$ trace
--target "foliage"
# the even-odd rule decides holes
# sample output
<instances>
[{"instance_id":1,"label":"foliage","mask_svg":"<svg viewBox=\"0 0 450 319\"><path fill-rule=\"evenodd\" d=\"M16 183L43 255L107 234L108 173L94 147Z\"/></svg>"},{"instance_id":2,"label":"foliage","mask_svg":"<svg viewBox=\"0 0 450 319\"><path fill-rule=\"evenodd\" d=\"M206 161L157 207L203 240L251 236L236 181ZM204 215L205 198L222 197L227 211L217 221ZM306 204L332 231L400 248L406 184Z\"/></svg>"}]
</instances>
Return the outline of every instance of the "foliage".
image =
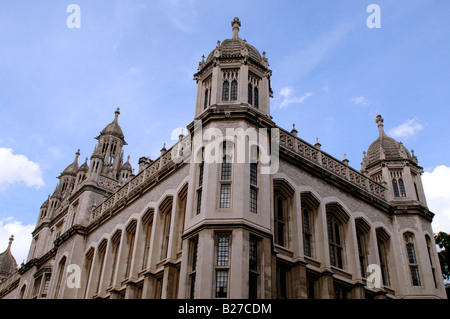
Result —
<instances>
[{"instance_id":1,"label":"foliage","mask_svg":"<svg viewBox=\"0 0 450 319\"><path fill-rule=\"evenodd\" d=\"M445 279L449 280L450 278L450 235L444 232L440 232L436 234L435 234L434 238L436 243L442 250L438 252L439 259L441 267L442 273Z\"/></svg>"}]
</instances>

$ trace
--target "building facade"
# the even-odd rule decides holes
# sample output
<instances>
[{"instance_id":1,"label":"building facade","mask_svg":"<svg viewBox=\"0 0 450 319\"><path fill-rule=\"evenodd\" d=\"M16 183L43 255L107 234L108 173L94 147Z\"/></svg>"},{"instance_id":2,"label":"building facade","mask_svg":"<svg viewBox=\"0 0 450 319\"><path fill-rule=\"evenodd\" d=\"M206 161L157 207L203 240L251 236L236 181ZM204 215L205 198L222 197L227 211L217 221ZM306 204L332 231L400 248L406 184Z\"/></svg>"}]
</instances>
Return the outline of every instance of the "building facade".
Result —
<instances>
[{"instance_id":1,"label":"building facade","mask_svg":"<svg viewBox=\"0 0 450 319\"><path fill-rule=\"evenodd\" d=\"M129 158L125 163L123 148L127 144L118 121L120 111L116 111L114 120L100 134L92 156L79 167L77 151L74 161L61 174L55 191L41 206L28 259L19 269L14 290L0 286L1 298L153 298L295 298L308 299L415 298L446 298L431 226L433 215L428 209L421 179L422 170L414 153L384 133L382 116L376 118L379 135L364 154L360 171L350 168L347 159L339 160L323 151L319 143L312 145L299 138L295 127L289 132L277 126L270 115L271 75L267 57L239 36L240 21L236 17L232 22L233 37L217 43L216 48L200 62L194 78L198 85L194 121L187 126L188 132L170 149L162 148L160 157L154 160L145 157L139 158L139 171L135 176ZM253 132L267 132L258 143L254 143Z\"/></svg>"}]
</instances>

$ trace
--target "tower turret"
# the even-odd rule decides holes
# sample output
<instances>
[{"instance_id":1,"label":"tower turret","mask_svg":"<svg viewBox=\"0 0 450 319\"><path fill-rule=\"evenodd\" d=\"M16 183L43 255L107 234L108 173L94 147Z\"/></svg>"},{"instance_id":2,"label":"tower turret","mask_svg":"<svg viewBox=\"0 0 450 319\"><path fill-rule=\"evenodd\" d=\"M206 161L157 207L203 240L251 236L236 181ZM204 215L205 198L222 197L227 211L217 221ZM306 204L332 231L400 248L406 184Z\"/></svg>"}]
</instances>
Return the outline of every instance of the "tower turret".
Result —
<instances>
[{"instance_id":1,"label":"tower turret","mask_svg":"<svg viewBox=\"0 0 450 319\"><path fill-rule=\"evenodd\" d=\"M269 98L273 94L270 85L270 77L272 72L268 68L269 64L264 51L262 56L256 48L249 44L246 40L239 37L239 29L241 22L238 18L234 18L231 24L233 33L231 39L227 39L222 42L218 41L216 47L208 56L205 61L203 56L199 65L198 72L193 76L198 85L195 117L199 116L207 109L221 107L250 107L270 117Z\"/></svg>"},{"instance_id":2,"label":"tower turret","mask_svg":"<svg viewBox=\"0 0 450 319\"><path fill-rule=\"evenodd\" d=\"M378 128L379 136L369 147L367 152L364 156L361 165L361 170L373 179L378 182L384 183L388 189L388 200L395 201L415 201L427 206L420 175L423 173L423 168L419 166L417 158L412 151L413 156L400 141L398 142L392 138L387 136L384 130L384 120L379 114L375 120Z\"/></svg>"}]
</instances>

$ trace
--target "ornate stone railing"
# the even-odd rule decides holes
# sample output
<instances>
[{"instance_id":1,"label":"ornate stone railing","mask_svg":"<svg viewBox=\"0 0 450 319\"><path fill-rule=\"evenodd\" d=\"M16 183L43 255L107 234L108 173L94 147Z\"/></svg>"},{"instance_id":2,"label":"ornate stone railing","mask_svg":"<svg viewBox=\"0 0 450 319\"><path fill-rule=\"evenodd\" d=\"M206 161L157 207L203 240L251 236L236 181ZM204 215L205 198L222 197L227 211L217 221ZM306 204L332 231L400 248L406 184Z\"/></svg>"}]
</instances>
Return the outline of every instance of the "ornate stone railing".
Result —
<instances>
[{"instance_id":1,"label":"ornate stone railing","mask_svg":"<svg viewBox=\"0 0 450 319\"><path fill-rule=\"evenodd\" d=\"M344 162L340 161L326 153L295 136L280 128L280 146L291 150L302 157L324 168L328 171L346 180L352 184L367 191L372 194L380 198L385 199L386 188L382 185L372 180L346 164Z\"/></svg>"},{"instance_id":2,"label":"ornate stone railing","mask_svg":"<svg viewBox=\"0 0 450 319\"><path fill-rule=\"evenodd\" d=\"M120 205L123 199L130 197L140 189L151 182L157 176L159 172L172 165L176 165L172 158L172 154L175 153L180 156L180 162L186 159L190 155L189 151L184 154L180 154L180 150L184 150L189 149L190 137L189 135L177 143L171 148L147 167L121 187L117 191L98 206L93 209L90 219L90 224L101 218L101 216L108 214L111 210Z\"/></svg>"}]
</instances>

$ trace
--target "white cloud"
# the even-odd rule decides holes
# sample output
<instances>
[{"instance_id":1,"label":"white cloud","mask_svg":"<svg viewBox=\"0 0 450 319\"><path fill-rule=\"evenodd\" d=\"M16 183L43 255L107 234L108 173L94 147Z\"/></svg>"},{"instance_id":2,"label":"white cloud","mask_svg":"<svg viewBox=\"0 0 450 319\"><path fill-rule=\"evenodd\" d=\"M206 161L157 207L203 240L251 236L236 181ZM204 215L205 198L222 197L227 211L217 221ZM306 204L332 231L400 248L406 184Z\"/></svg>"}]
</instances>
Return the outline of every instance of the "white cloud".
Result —
<instances>
[{"instance_id":1,"label":"white cloud","mask_svg":"<svg viewBox=\"0 0 450 319\"><path fill-rule=\"evenodd\" d=\"M281 89L280 94L282 100L279 104L279 108L283 108L291 104L300 104L304 102L308 97L312 96L312 93L308 92L306 92L303 96L299 97L295 97L294 94L294 88L290 87L285 87Z\"/></svg>"},{"instance_id":2,"label":"white cloud","mask_svg":"<svg viewBox=\"0 0 450 319\"><path fill-rule=\"evenodd\" d=\"M362 96L357 96L359 97L352 97L351 100L355 105L369 105L370 103L368 99L366 97Z\"/></svg>"},{"instance_id":3,"label":"white cloud","mask_svg":"<svg viewBox=\"0 0 450 319\"><path fill-rule=\"evenodd\" d=\"M414 135L424 128L424 127L419 121L416 117L412 119L408 120L401 124L389 130L388 133L390 136L396 139L407 138Z\"/></svg>"},{"instance_id":4,"label":"white cloud","mask_svg":"<svg viewBox=\"0 0 450 319\"><path fill-rule=\"evenodd\" d=\"M0 189L8 185L20 182L25 183L27 187L40 187L45 185L42 176L41 170L38 164L31 161L24 155L14 155L11 148L0 148Z\"/></svg>"},{"instance_id":5,"label":"white cloud","mask_svg":"<svg viewBox=\"0 0 450 319\"><path fill-rule=\"evenodd\" d=\"M35 227L34 225L23 225L22 222L18 221L11 217L5 218L7 219L0 220L0 252L2 252L6 249L11 235L14 235L14 240L11 247L11 251L19 266L24 260L26 261L31 243L32 239L31 233Z\"/></svg>"},{"instance_id":6,"label":"white cloud","mask_svg":"<svg viewBox=\"0 0 450 319\"><path fill-rule=\"evenodd\" d=\"M441 165L434 168L432 171L424 172L422 176L422 181L429 209L435 214L432 225L435 233L442 231L450 233L450 167L443 165Z\"/></svg>"}]
</instances>

